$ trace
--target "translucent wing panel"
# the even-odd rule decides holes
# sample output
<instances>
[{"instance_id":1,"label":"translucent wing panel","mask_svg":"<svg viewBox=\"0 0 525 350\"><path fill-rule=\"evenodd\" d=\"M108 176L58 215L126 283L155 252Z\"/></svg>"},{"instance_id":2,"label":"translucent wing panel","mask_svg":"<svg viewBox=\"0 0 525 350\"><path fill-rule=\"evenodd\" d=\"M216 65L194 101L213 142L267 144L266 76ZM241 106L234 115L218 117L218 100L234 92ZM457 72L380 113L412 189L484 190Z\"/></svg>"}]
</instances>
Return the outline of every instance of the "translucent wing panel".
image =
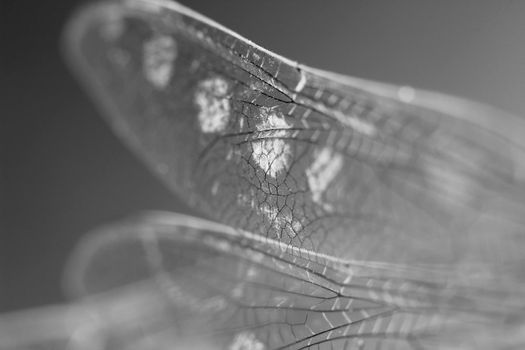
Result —
<instances>
[{"instance_id":1,"label":"translucent wing panel","mask_svg":"<svg viewBox=\"0 0 525 350\"><path fill-rule=\"evenodd\" d=\"M117 349L199 348L208 349L440 349L446 348L491 349L504 344L521 345L524 341L518 330L522 323L523 285L513 285L512 292L499 290L502 281L496 276L457 276L444 269L419 269L403 266L341 261L302 249L293 249L277 241L190 217L168 214L155 214L145 218L106 227L81 245L69 275L71 289L97 310L106 348Z\"/></svg>"},{"instance_id":2,"label":"translucent wing panel","mask_svg":"<svg viewBox=\"0 0 525 350\"><path fill-rule=\"evenodd\" d=\"M523 142L515 136L525 132L523 123L502 113L441 95L342 77L304 67L267 51L213 22L173 2L163 1L130 0L92 6L79 14L69 28L67 46L73 65L119 134L171 188L207 215L223 223L292 245L343 258L377 260L402 263L469 263L473 261L516 262L525 244L521 231L525 199Z\"/></svg>"}]
</instances>

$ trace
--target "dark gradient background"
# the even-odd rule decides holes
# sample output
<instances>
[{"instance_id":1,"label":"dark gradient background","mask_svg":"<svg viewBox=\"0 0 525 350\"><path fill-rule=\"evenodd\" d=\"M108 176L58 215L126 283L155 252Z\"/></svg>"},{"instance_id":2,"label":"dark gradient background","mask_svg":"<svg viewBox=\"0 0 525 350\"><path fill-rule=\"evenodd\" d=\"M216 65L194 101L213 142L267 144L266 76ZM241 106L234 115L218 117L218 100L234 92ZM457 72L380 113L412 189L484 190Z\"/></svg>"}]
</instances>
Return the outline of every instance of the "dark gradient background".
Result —
<instances>
[{"instance_id":1,"label":"dark gradient background","mask_svg":"<svg viewBox=\"0 0 525 350\"><path fill-rule=\"evenodd\" d=\"M0 120L2 161L0 169L2 178L1 203L2 222L0 237L0 311L4 311L63 301L60 285L61 274L69 252L86 231L100 224L146 209L189 210L182 202L169 193L114 137L65 67L59 51L59 38L65 21L79 1L2 1L1 60L0 80L2 89ZM231 28L267 48L310 65L351 75L447 92L488 103L525 116L525 1L496 0L400 1L342 0L290 0L274 1L235 0L193 1L185 0L185 4Z\"/></svg>"}]
</instances>

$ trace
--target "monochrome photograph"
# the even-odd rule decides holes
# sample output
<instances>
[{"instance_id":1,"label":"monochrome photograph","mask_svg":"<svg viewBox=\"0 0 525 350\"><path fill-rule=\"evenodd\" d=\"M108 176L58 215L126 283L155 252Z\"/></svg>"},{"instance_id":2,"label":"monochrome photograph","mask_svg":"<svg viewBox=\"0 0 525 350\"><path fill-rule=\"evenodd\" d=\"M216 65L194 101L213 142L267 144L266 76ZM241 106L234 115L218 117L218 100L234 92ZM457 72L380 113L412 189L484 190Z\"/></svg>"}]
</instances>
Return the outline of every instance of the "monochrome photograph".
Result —
<instances>
[{"instance_id":1,"label":"monochrome photograph","mask_svg":"<svg viewBox=\"0 0 525 350\"><path fill-rule=\"evenodd\" d=\"M0 349L66 350L270 350L274 349L387 350L525 349L525 2L512 0L398 1L118 0L58 1L34 3L8 2L2 5L2 51L0 63L3 97L0 179Z\"/></svg>"}]
</instances>

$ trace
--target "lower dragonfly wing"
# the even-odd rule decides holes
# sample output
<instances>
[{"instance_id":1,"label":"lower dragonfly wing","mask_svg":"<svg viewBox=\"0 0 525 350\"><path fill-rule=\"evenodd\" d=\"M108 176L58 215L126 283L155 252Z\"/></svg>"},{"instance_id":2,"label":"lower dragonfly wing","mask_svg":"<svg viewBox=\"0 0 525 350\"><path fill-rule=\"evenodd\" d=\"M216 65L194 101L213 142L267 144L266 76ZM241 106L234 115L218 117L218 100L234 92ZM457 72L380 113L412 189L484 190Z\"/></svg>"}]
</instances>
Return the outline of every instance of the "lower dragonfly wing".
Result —
<instances>
[{"instance_id":1,"label":"lower dragonfly wing","mask_svg":"<svg viewBox=\"0 0 525 350\"><path fill-rule=\"evenodd\" d=\"M160 348L168 344L173 348L187 348L188 344L217 349L416 349L493 349L506 344L525 344L523 310L523 284L498 288L503 282L496 276L455 275L447 268L423 268L358 261L345 261L288 245L281 242L200 219L176 214L157 213L105 227L81 244L69 270L68 285L72 294L97 310L107 335L106 342L114 349Z\"/></svg>"}]
</instances>

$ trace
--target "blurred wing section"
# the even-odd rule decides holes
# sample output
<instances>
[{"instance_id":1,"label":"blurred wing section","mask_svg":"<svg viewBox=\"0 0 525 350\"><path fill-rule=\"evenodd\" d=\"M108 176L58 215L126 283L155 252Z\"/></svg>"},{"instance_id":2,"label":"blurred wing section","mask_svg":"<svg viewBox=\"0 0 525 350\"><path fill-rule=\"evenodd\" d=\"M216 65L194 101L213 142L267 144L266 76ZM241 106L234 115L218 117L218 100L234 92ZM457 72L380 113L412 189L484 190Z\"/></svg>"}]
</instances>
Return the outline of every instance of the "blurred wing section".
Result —
<instances>
[{"instance_id":1,"label":"blurred wing section","mask_svg":"<svg viewBox=\"0 0 525 350\"><path fill-rule=\"evenodd\" d=\"M524 286L515 284L503 291L499 287L505 278L485 275L475 270L459 278L449 269L432 268L424 269L398 265L342 260L287 245L281 242L200 219L169 213L152 213L145 216L106 226L88 236L79 246L69 266L66 283L72 297L78 299L75 304L7 315L0 318L0 349L132 350L191 349L197 350L329 349L520 349L525 344L523 308Z\"/></svg>"},{"instance_id":2,"label":"blurred wing section","mask_svg":"<svg viewBox=\"0 0 525 350\"><path fill-rule=\"evenodd\" d=\"M105 350L103 338L99 328L100 322L92 311L83 305L52 305L33 309L0 314L0 349L5 350L78 350L82 349L97 350Z\"/></svg>"},{"instance_id":3,"label":"blurred wing section","mask_svg":"<svg viewBox=\"0 0 525 350\"><path fill-rule=\"evenodd\" d=\"M198 349L443 349L494 349L505 345L518 346L525 344L523 332L523 285L513 285L512 292L499 290L498 285L504 282L498 277L472 273L459 279L447 269L421 269L405 266L341 260L321 255L305 249L293 248L277 241L200 219L175 214L155 213L142 218L116 224L104 228L92 235L81 245L70 266L67 285L74 296L81 297L96 313L107 349L184 349L192 347Z\"/></svg>"}]
</instances>

